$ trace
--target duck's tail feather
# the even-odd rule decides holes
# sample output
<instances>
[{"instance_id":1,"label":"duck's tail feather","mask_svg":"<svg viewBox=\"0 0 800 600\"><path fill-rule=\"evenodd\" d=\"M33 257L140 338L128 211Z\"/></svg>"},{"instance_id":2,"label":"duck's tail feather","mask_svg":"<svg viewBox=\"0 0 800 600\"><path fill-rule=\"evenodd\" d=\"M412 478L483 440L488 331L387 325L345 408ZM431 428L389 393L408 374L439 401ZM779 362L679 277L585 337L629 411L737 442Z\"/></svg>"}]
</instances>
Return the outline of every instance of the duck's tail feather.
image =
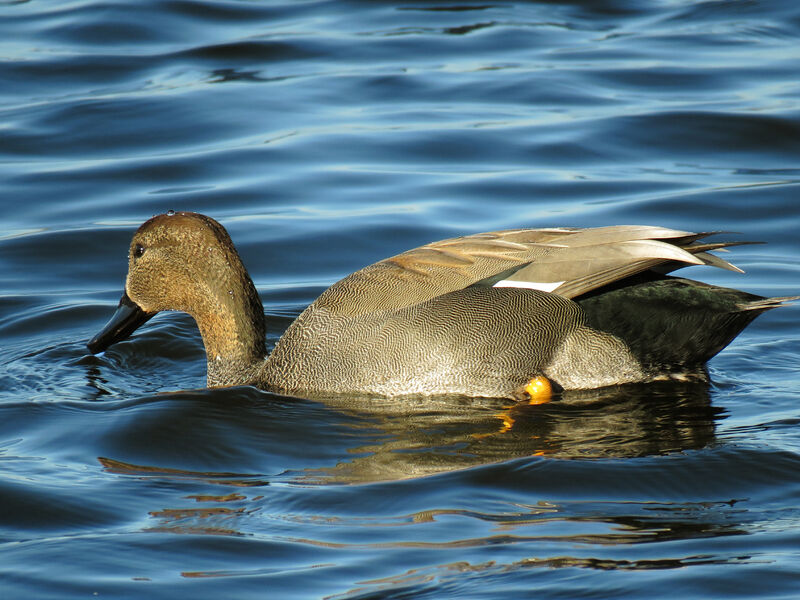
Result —
<instances>
[{"instance_id":1,"label":"duck's tail feather","mask_svg":"<svg viewBox=\"0 0 800 600\"><path fill-rule=\"evenodd\" d=\"M800 300L800 296L785 296L783 297L774 297L761 299L738 304L738 308L743 311L756 311L761 312L785 305L788 303L795 301Z\"/></svg>"}]
</instances>

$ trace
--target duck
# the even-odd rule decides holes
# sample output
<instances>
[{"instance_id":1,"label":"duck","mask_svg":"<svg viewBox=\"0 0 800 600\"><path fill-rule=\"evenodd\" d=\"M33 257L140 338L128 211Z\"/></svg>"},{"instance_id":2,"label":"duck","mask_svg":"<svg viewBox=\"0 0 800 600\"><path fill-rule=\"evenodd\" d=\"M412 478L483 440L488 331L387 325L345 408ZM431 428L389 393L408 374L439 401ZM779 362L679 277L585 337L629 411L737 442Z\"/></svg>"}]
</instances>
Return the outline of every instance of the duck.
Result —
<instances>
[{"instance_id":1,"label":"duck","mask_svg":"<svg viewBox=\"0 0 800 600\"><path fill-rule=\"evenodd\" d=\"M728 345L755 317L798 297L768 298L668 274L684 266L703 265L744 272L712 252L747 242L706 240L715 232L694 233L656 226L622 225L585 228L523 228L474 234L433 242L364 267L330 286L295 319L268 353L264 310L255 286L225 228L213 218L198 213L169 211L146 220L135 233L130 245L124 293L109 323L87 343L90 353L97 354L125 339L159 311L183 311L196 321L207 355L207 387L250 385L284 395L459 396L547 401L554 393L668 379L707 380L706 362Z\"/></svg>"}]
</instances>

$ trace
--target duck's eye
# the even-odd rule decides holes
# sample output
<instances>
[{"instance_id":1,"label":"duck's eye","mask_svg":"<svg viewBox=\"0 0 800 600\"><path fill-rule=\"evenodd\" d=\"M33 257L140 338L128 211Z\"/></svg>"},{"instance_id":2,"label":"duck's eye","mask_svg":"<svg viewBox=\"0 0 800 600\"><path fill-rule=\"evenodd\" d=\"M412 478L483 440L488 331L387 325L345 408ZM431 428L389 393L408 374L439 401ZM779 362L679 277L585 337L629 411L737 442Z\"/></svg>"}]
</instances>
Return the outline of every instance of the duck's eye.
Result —
<instances>
[{"instance_id":1,"label":"duck's eye","mask_svg":"<svg viewBox=\"0 0 800 600\"><path fill-rule=\"evenodd\" d=\"M133 251L133 255L136 259L140 257L144 254L145 250L144 246L140 244L136 244Z\"/></svg>"}]
</instances>

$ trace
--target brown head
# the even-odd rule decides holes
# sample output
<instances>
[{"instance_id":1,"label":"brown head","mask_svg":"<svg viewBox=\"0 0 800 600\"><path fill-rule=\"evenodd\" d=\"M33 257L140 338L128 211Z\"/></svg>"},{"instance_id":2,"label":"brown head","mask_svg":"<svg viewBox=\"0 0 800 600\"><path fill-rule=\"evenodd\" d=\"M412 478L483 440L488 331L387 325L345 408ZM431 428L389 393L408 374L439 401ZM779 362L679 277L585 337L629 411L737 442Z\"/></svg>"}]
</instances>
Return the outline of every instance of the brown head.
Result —
<instances>
[{"instance_id":1,"label":"brown head","mask_svg":"<svg viewBox=\"0 0 800 600\"><path fill-rule=\"evenodd\" d=\"M198 324L207 352L209 385L225 385L245 383L243 372L249 372L264 359L265 351L265 330L263 309L254 286L227 232L218 222L202 214L172 211L147 220L132 237L129 254L129 265L124 294L116 314L103 331L90 341L89 348L93 353L101 352L112 344L125 338L150 317L162 310L182 311L191 315Z\"/></svg>"}]
</instances>

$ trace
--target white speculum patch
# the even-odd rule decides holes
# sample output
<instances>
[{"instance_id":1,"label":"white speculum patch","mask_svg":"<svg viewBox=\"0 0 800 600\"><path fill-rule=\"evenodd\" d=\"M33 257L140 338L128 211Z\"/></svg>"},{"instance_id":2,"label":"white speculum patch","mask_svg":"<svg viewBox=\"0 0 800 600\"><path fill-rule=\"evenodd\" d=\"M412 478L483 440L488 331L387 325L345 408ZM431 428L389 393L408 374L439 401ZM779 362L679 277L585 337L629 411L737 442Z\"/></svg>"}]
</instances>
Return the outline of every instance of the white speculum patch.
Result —
<instances>
[{"instance_id":1,"label":"white speculum patch","mask_svg":"<svg viewBox=\"0 0 800 600\"><path fill-rule=\"evenodd\" d=\"M537 282L513 280L501 280L494 284L493 287L500 287L517 288L532 289L547 292L551 292L559 287L565 281L549 282Z\"/></svg>"}]
</instances>

